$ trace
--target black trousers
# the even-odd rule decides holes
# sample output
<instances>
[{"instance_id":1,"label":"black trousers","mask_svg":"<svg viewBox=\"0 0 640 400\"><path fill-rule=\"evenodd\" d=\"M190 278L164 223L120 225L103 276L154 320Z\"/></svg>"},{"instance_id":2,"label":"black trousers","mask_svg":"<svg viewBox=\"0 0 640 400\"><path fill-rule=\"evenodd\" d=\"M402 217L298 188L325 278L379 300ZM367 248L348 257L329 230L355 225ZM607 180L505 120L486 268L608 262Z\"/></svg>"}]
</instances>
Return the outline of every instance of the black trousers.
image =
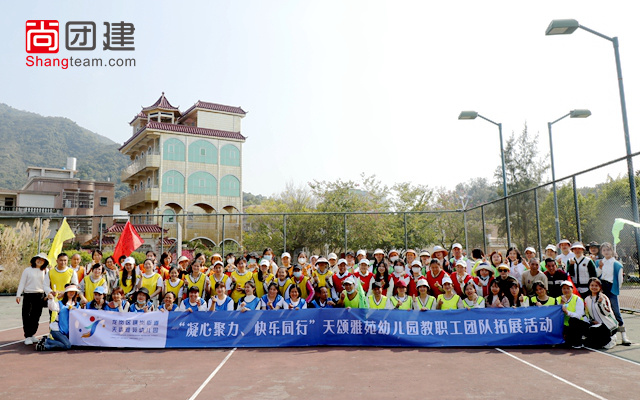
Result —
<instances>
[{"instance_id":1,"label":"black trousers","mask_svg":"<svg viewBox=\"0 0 640 400\"><path fill-rule=\"evenodd\" d=\"M39 326L39 322L44 304L44 293L23 293L22 316L24 335L25 338L35 336Z\"/></svg>"}]
</instances>

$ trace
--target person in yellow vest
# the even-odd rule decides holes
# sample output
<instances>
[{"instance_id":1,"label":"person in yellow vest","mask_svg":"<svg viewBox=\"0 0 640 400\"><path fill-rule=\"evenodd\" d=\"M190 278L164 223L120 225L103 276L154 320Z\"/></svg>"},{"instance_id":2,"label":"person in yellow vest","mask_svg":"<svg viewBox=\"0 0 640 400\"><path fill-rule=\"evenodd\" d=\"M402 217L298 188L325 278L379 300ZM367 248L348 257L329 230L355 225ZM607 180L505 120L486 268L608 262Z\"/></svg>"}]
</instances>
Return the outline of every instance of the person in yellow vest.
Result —
<instances>
[{"instance_id":1,"label":"person in yellow vest","mask_svg":"<svg viewBox=\"0 0 640 400\"><path fill-rule=\"evenodd\" d=\"M138 288L145 288L148 290L150 299L156 308L158 304L159 296L161 293L164 286L162 277L155 270L154 260L150 259L146 259L143 265L145 272L141 274L138 284Z\"/></svg>"},{"instance_id":2,"label":"person in yellow vest","mask_svg":"<svg viewBox=\"0 0 640 400\"><path fill-rule=\"evenodd\" d=\"M58 300L61 300L63 295L65 286L69 283L76 285L78 284L77 274L72 269L68 267L68 255L65 253L60 253L57 258L55 268L51 268L45 276L43 284L44 291L47 296L54 290L58 296Z\"/></svg>"},{"instance_id":3,"label":"person in yellow vest","mask_svg":"<svg viewBox=\"0 0 640 400\"><path fill-rule=\"evenodd\" d=\"M418 291L418 295L414 299L413 305L413 309L421 311L434 310L436 307L436 299L428 293L430 288L427 280L423 278L417 281L416 286Z\"/></svg>"},{"instance_id":4,"label":"person in yellow vest","mask_svg":"<svg viewBox=\"0 0 640 400\"><path fill-rule=\"evenodd\" d=\"M173 293L175 299L181 299L184 292L184 280L179 278L180 272L178 268L174 266L170 269L169 274L169 279L165 280L162 294L163 299L167 293Z\"/></svg>"},{"instance_id":5,"label":"person in yellow vest","mask_svg":"<svg viewBox=\"0 0 640 400\"><path fill-rule=\"evenodd\" d=\"M258 298L262 298L265 294L269 285L276 277L270 272L271 266L271 261L266 259L262 259L260 263L258 271L253 273L253 281L255 284L255 296Z\"/></svg>"},{"instance_id":6,"label":"person in yellow vest","mask_svg":"<svg viewBox=\"0 0 640 400\"><path fill-rule=\"evenodd\" d=\"M119 272L119 286L123 291L125 297L131 300L131 296L135 290L138 281L140 276L135 273L136 262L133 257L126 257L122 263L123 265L123 270Z\"/></svg>"},{"instance_id":7,"label":"person in yellow vest","mask_svg":"<svg viewBox=\"0 0 640 400\"><path fill-rule=\"evenodd\" d=\"M221 261L217 261L212 265L210 274L208 278L208 282L209 288L215 287L216 283L222 283L226 289L227 295L230 295L232 287L232 281L231 277L224 272L225 270L223 263ZM211 293L211 297L215 295L215 293ZM233 265L235 271L235 262Z\"/></svg>"},{"instance_id":8,"label":"person in yellow vest","mask_svg":"<svg viewBox=\"0 0 640 400\"><path fill-rule=\"evenodd\" d=\"M317 260L316 265L317 269L312 272L312 283L316 291L323 287L327 288L327 290L330 290L331 281L331 277L333 273L329 267L329 261L325 257L321 257ZM365 289L368 290L368 288Z\"/></svg>"},{"instance_id":9,"label":"person in yellow vest","mask_svg":"<svg viewBox=\"0 0 640 400\"><path fill-rule=\"evenodd\" d=\"M387 306L388 309L411 310L413 302L411 296L407 296L407 283L403 280L398 280L397 285L397 294L389 297L388 299Z\"/></svg>"},{"instance_id":10,"label":"person in yellow vest","mask_svg":"<svg viewBox=\"0 0 640 400\"><path fill-rule=\"evenodd\" d=\"M474 281L468 281L463 288L463 292L465 296L462 303L463 307L467 309L480 308L485 308L485 299L481 296L478 295L476 287Z\"/></svg>"},{"instance_id":11,"label":"person in yellow vest","mask_svg":"<svg viewBox=\"0 0 640 400\"><path fill-rule=\"evenodd\" d=\"M315 291L310 280L308 276L303 274L301 265L295 265L293 268L293 276L291 279L294 285L298 287L299 294L305 301L307 303L311 302L315 296Z\"/></svg>"},{"instance_id":12,"label":"person in yellow vest","mask_svg":"<svg viewBox=\"0 0 640 400\"><path fill-rule=\"evenodd\" d=\"M235 261L236 270L231 273L232 285L231 297L236 305L240 298L244 297L245 293L244 288L244 284L253 278L253 276L250 272L246 270L247 262L243 257Z\"/></svg>"},{"instance_id":13,"label":"person in yellow vest","mask_svg":"<svg viewBox=\"0 0 640 400\"><path fill-rule=\"evenodd\" d=\"M278 269L277 278L275 282L278 286L278 290L280 295L285 299L289 299L289 290L292 284L293 286L293 281L289 278L287 270L283 265Z\"/></svg>"},{"instance_id":14,"label":"person in yellow vest","mask_svg":"<svg viewBox=\"0 0 640 400\"><path fill-rule=\"evenodd\" d=\"M371 292L373 293L368 296L369 308L372 309L386 309L389 302L387 297L382 294L382 288L383 286L381 282L377 281L373 281L371 287Z\"/></svg>"},{"instance_id":15,"label":"person in yellow vest","mask_svg":"<svg viewBox=\"0 0 640 400\"><path fill-rule=\"evenodd\" d=\"M200 267L201 259L196 258L188 270L189 272L184 278L187 288L194 286L198 287L199 291L199 297L204 298L205 293L210 293L210 282L208 277L202 272L202 268ZM188 293L184 292L182 297L186 298L187 294ZM182 299L179 299L178 302L180 304Z\"/></svg>"},{"instance_id":16,"label":"person in yellow vest","mask_svg":"<svg viewBox=\"0 0 640 400\"><path fill-rule=\"evenodd\" d=\"M453 285L450 276L445 275L442 280L442 286L444 290L443 294L438 295L436 309L439 310L446 310L459 309L463 308L462 300L459 295L457 295L453 289Z\"/></svg>"},{"instance_id":17,"label":"person in yellow vest","mask_svg":"<svg viewBox=\"0 0 640 400\"><path fill-rule=\"evenodd\" d=\"M564 335L566 344L574 348L583 348L583 338L588 330L589 324L585 319L584 302L582 298L573 292L574 286L572 282L567 280L561 283L562 295L557 299L558 303L562 305L562 310L565 315L564 320Z\"/></svg>"},{"instance_id":18,"label":"person in yellow vest","mask_svg":"<svg viewBox=\"0 0 640 400\"><path fill-rule=\"evenodd\" d=\"M361 287L356 287L355 277L349 275L343 282L344 290L340 293L340 298L337 304L338 307L351 308L368 308L368 303L363 292Z\"/></svg>"},{"instance_id":19,"label":"person in yellow vest","mask_svg":"<svg viewBox=\"0 0 640 400\"><path fill-rule=\"evenodd\" d=\"M536 294L530 297L530 305L537 306L549 306L558 304L556 298L552 297L548 295L548 291L543 282L535 282L532 287L532 291Z\"/></svg>"},{"instance_id":20,"label":"person in yellow vest","mask_svg":"<svg viewBox=\"0 0 640 400\"><path fill-rule=\"evenodd\" d=\"M94 299L95 288L99 286L104 287L106 293L107 286L107 282L106 278L103 274L103 265L97 263L92 266L90 273L81 281L79 285L80 295L80 303L83 308Z\"/></svg>"}]
</instances>

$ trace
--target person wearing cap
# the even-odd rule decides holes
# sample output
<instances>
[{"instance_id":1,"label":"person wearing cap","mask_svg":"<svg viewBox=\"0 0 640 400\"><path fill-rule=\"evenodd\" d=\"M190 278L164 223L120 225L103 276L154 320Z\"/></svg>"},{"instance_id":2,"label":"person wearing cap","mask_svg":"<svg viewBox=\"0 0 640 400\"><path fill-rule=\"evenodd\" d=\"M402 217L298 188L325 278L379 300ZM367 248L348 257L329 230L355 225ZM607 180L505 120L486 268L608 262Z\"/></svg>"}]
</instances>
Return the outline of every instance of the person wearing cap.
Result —
<instances>
[{"instance_id":1,"label":"person wearing cap","mask_svg":"<svg viewBox=\"0 0 640 400\"><path fill-rule=\"evenodd\" d=\"M405 257L407 269L406 272L410 274L411 274L411 272L410 268L413 264L413 262L417 260L417 252L413 249L408 249L405 253ZM422 275L422 272L419 274Z\"/></svg>"},{"instance_id":2,"label":"person wearing cap","mask_svg":"<svg viewBox=\"0 0 640 400\"><path fill-rule=\"evenodd\" d=\"M364 259L359 260L359 269L354 272L353 275L356 279L356 284L360 285L365 293L365 294L369 292L373 280L374 274L369 271L369 262L366 258L362 258Z\"/></svg>"},{"instance_id":3,"label":"person wearing cap","mask_svg":"<svg viewBox=\"0 0 640 400\"><path fill-rule=\"evenodd\" d=\"M44 289L44 281L48 264L47 255L42 252L30 259L30 266L23 270L21 276L16 294L16 303L20 304L22 299L22 315L23 329L25 340L25 345L30 345L36 342L35 337L39 324L45 298Z\"/></svg>"},{"instance_id":4,"label":"person wearing cap","mask_svg":"<svg viewBox=\"0 0 640 400\"><path fill-rule=\"evenodd\" d=\"M455 272L456 264L458 261L463 261L466 263L467 259L463 254L463 249L461 244L459 243L454 243L451 250L452 256L449 261L450 264L454 270L453 272Z\"/></svg>"},{"instance_id":5,"label":"person wearing cap","mask_svg":"<svg viewBox=\"0 0 640 400\"><path fill-rule=\"evenodd\" d=\"M314 269L317 261L319 258L319 256L315 254L312 254L310 258L310 262L309 269Z\"/></svg>"},{"instance_id":6,"label":"person wearing cap","mask_svg":"<svg viewBox=\"0 0 640 400\"><path fill-rule=\"evenodd\" d=\"M308 262L307 256L305 252L300 252L297 259L298 263L295 265L299 265L303 274L307 276L307 271L311 268L310 264ZM289 277L293 277L293 267L289 267L288 269Z\"/></svg>"},{"instance_id":7,"label":"person wearing cap","mask_svg":"<svg viewBox=\"0 0 640 400\"><path fill-rule=\"evenodd\" d=\"M190 262L189 258L183 255L179 257L177 261L179 273L179 279L183 279L186 274L187 276L187 268Z\"/></svg>"},{"instance_id":8,"label":"person wearing cap","mask_svg":"<svg viewBox=\"0 0 640 400\"><path fill-rule=\"evenodd\" d=\"M169 279L165 280L163 289L162 294L163 299L167 293L173 293L174 299L183 299L183 292L185 281L179 278L179 271L178 267L173 266L169 273Z\"/></svg>"},{"instance_id":9,"label":"person wearing cap","mask_svg":"<svg viewBox=\"0 0 640 400\"><path fill-rule=\"evenodd\" d=\"M399 254L399 252L395 249L389 250L388 257L391 264L395 263L396 260L400 259Z\"/></svg>"},{"instance_id":10,"label":"person wearing cap","mask_svg":"<svg viewBox=\"0 0 640 400\"><path fill-rule=\"evenodd\" d=\"M544 257L541 261L540 269L542 272L546 272L546 259L549 258L555 260L557 256L557 250L556 246L552 244L548 244L545 249L545 253Z\"/></svg>"},{"instance_id":11,"label":"person wearing cap","mask_svg":"<svg viewBox=\"0 0 640 400\"><path fill-rule=\"evenodd\" d=\"M535 257L536 257L536 250L532 247L526 247L524 253L524 258L528 265L531 262L529 261Z\"/></svg>"},{"instance_id":12,"label":"person wearing cap","mask_svg":"<svg viewBox=\"0 0 640 400\"><path fill-rule=\"evenodd\" d=\"M136 284L141 276L135 274L135 270L136 262L133 257L126 257L122 263L124 268L119 273L119 286L123 291L125 296L128 296L134 292Z\"/></svg>"},{"instance_id":13,"label":"person wearing cap","mask_svg":"<svg viewBox=\"0 0 640 400\"><path fill-rule=\"evenodd\" d=\"M547 278L547 286L550 297L557 297L561 296L562 292L561 287L561 283L569 279L568 274L564 271L558 268L556 259L551 258L547 258L545 262L547 269L544 273Z\"/></svg>"},{"instance_id":14,"label":"person wearing cap","mask_svg":"<svg viewBox=\"0 0 640 400\"><path fill-rule=\"evenodd\" d=\"M387 305L387 309L410 310L412 309L413 298L407 294L407 283L403 280L398 280L396 288L396 294L388 297ZM401 261L400 259L395 262Z\"/></svg>"},{"instance_id":15,"label":"person wearing cap","mask_svg":"<svg viewBox=\"0 0 640 400\"><path fill-rule=\"evenodd\" d=\"M616 334L618 330L618 322L615 317L609 299L602 291L602 282L597 278L591 278L589 284L590 293L585 299L585 313L591 325L587 339L588 346L592 348L601 348L610 349L616 346Z\"/></svg>"},{"instance_id":16,"label":"person wearing cap","mask_svg":"<svg viewBox=\"0 0 640 400\"><path fill-rule=\"evenodd\" d=\"M152 301L150 301L150 297L149 290L145 287L141 287L134 292L132 296L132 300L131 304L129 308L129 312L133 312L142 313L150 312L154 310L154 306Z\"/></svg>"},{"instance_id":17,"label":"person wearing cap","mask_svg":"<svg viewBox=\"0 0 640 400\"><path fill-rule=\"evenodd\" d=\"M278 266L276 262L275 261L275 255L273 251L270 247L266 247L263 251L262 257L261 257L260 261L265 260L269 261L270 265L269 266L270 272L274 274L277 273ZM259 264L259 262L257 262L254 269L249 269L253 272L256 272L258 268Z\"/></svg>"},{"instance_id":18,"label":"person wearing cap","mask_svg":"<svg viewBox=\"0 0 640 400\"><path fill-rule=\"evenodd\" d=\"M602 257L600 253L600 244L595 241L591 241L587 246L589 252L589 256L593 261L597 263L597 261L601 259Z\"/></svg>"},{"instance_id":19,"label":"person wearing cap","mask_svg":"<svg viewBox=\"0 0 640 400\"><path fill-rule=\"evenodd\" d=\"M348 276L342 283L344 290L340 293L340 297L337 303L337 307L352 308L368 308L368 304L365 298L364 293L361 288L357 287L355 279L353 276Z\"/></svg>"},{"instance_id":20,"label":"person wearing cap","mask_svg":"<svg viewBox=\"0 0 640 400\"><path fill-rule=\"evenodd\" d=\"M94 297L95 288L99 286L104 287L105 292L101 293L106 294L107 282L106 278L103 273L103 264L97 263L92 266L90 273L84 277L79 286L81 303L83 307L88 303L92 301Z\"/></svg>"},{"instance_id":21,"label":"person wearing cap","mask_svg":"<svg viewBox=\"0 0 640 400\"><path fill-rule=\"evenodd\" d=\"M326 258L320 257L316 263L317 268L312 272L312 284L317 294L319 289L323 287L327 288L329 290L332 282L331 278L333 274L332 270L330 269L329 262Z\"/></svg>"},{"instance_id":22,"label":"person wearing cap","mask_svg":"<svg viewBox=\"0 0 640 400\"><path fill-rule=\"evenodd\" d=\"M478 295L482 297L486 298L490 291L490 286L494 279L495 269L486 262L482 262L476 266L474 270L474 281L477 287Z\"/></svg>"},{"instance_id":23,"label":"person wearing cap","mask_svg":"<svg viewBox=\"0 0 640 400\"><path fill-rule=\"evenodd\" d=\"M382 294L382 286L383 288L382 282L372 281L371 286L371 293L367 297L368 301L368 305L370 309L387 309L388 298Z\"/></svg>"},{"instance_id":24,"label":"person wearing cap","mask_svg":"<svg viewBox=\"0 0 640 400\"><path fill-rule=\"evenodd\" d=\"M429 295L429 284L425 278L422 278L417 281L416 286L418 291L418 295L414 296L413 301L413 309L416 310L423 311L432 310L436 309L436 300L434 296Z\"/></svg>"},{"instance_id":25,"label":"person wearing cap","mask_svg":"<svg viewBox=\"0 0 640 400\"><path fill-rule=\"evenodd\" d=\"M69 314L70 310L80 308L78 297L79 290L76 284L69 283L65 285L64 290L60 299L57 292L53 291L49 292L47 296L47 303L48 307L51 312L50 329L49 336L41 340L36 346L36 350L40 351L47 350L67 350L71 348L71 344L69 340Z\"/></svg>"},{"instance_id":26,"label":"person wearing cap","mask_svg":"<svg viewBox=\"0 0 640 400\"><path fill-rule=\"evenodd\" d=\"M282 265L285 269L286 270L288 275L291 276L293 272L293 271L291 262L292 258L289 252L285 252L281 255L281 259ZM274 275L277 275L277 269L275 273Z\"/></svg>"},{"instance_id":27,"label":"person wearing cap","mask_svg":"<svg viewBox=\"0 0 640 400\"><path fill-rule=\"evenodd\" d=\"M590 278L597 277L597 270L594 261L589 257L584 254L586 249L581 242L576 242L571 246L571 250L575 256L575 257L569 260L567 267L567 273L571 278L575 286L577 286L578 291L583 298L588 295L589 288L588 287Z\"/></svg>"},{"instance_id":28,"label":"person wearing cap","mask_svg":"<svg viewBox=\"0 0 640 400\"><path fill-rule=\"evenodd\" d=\"M150 295L150 298L156 305L164 287L163 280L159 273L155 272L154 267L155 265L152 259L146 259L143 265L145 273L142 273L138 282L137 287L139 288L143 287L147 289Z\"/></svg>"},{"instance_id":29,"label":"person wearing cap","mask_svg":"<svg viewBox=\"0 0 640 400\"><path fill-rule=\"evenodd\" d=\"M366 250L361 249L357 251L356 256L356 260L359 266L360 261L367 258L367 254Z\"/></svg>"},{"instance_id":30,"label":"person wearing cap","mask_svg":"<svg viewBox=\"0 0 640 400\"><path fill-rule=\"evenodd\" d=\"M385 260L385 254L383 250L379 248L373 252L373 256L374 258L371 264L371 266L370 271L374 273L375 275L377 272L378 266L382 264L383 263L387 263L387 260Z\"/></svg>"},{"instance_id":31,"label":"person wearing cap","mask_svg":"<svg viewBox=\"0 0 640 400\"><path fill-rule=\"evenodd\" d=\"M289 291L295 287L297 287L298 291L298 296L305 300L306 303L310 302L315 296L315 291L312 282L309 277L303 274L301 265L297 265L293 267L293 276L291 279L293 283ZM288 300L286 297L284 301ZM291 297L291 294L288 295ZM303 307L306 308L306 305Z\"/></svg>"},{"instance_id":32,"label":"person wearing cap","mask_svg":"<svg viewBox=\"0 0 640 400\"><path fill-rule=\"evenodd\" d=\"M455 272L452 274L450 276L452 280L455 293L464 298L464 287L466 283L472 280L471 276L467 274L467 269L468 263L464 260L460 259L455 262Z\"/></svg>"},{"instance_id":33,"label":"person wearing cap","mask_svg":"<svg viewBox=\"0 0 640 400\"><path fill-rule=\"evenodd\" d=\"M211 288L216 286L214 285L219 282L224 284L226 288L227 294L231 294L232 284L232 280L230 276L224 273L225 269L223 263L218 261L212 265L210 274L205 284L206 288L205 292L207 295L207 297L211 295ZM234 269L235 271L235 264Z\"/></svg>"},{"instance_id":34,"label":"person wearing cap","mask_svg":"<svg viewBox=\"0 0 640 400\"><path fill-rule=\"evenodd\" d=\"M181 301L179 307L179 311L187 312L202 311L207 311L207 305L204 299L200 297L199 292L199 288L196 286L192 286L187 289L187 298Z\"/></svg>"},{"instance_id":35,"label":"person wearing cap","mask_svg":"<svg viewBox=\"0 0 640 400\"><path fill-rule=\"evenodd\" d=\"M267 288L271 282L275 279L275 276L270 272L271 266L270 260L264 259L260 261L258 271L254 272L252 280L255 285L255 297L261 298L266 292Z\"/></svg>"},{"instance_id":36,"label":"person wearing cap","mask_svg":"<svg viewBox=\"0 0 640 400\"><path fill-rule=\"evenodd\" d=\"M603 258L598 261L597 266L601 282L603 292L610 301L611 307L619 326L617 331L621 333L622 339L622 344L626 346L631 344L627 336L626 329L622 316L620 312L618 296L619 296L623 281L623 267L621 263L615 259L615 255L613 247L610 243L604 242L600 247Z\"/></svg>"},{"instance_id":37,"label":"person wearing cap","mask_svg":"<svg viewBox=\"0 0 640 400\"><path fill-rule=\"evenodd\" d=\"M236 310L242 312L250 311L259 309L260 298L255 296L255 292L256 286L253 281L249 281L244 284L245 295L239 301Z\"/></svg>"},{"instance_id":38,"label":"person wearing cap","mask_svg":"<svg viewBox=\"0 0 640 400\"><path fill-rule=\"evenodd\" d=\"M546 306L557 305L557 301L556 297L549 296L547 288L543 283L538 281L533 284L532 290L535 295L530 297L529 304L533 306Z\"/></svg>"},{"instance_id":39,"label":"person wearing cap","mask_svg":"<svg viewBox=\"0 0 640 400\"><path fill-rule=\"evenodd\" d=\"M424 273L428 270L430 263L431 258L431 254L428 251L424 250L419 254L419 256Z\"/></svg>"},{"instance_id":40,"label":"person wearing cap","mask_svg":"<svg viewBox=\"0 0 640 400\"><path fill-rule=\"evenodd\" d=\"M523 273L521 283L524 294L530 296L535 294L533 287L534 283L539 282L543 283L546 288L548 284L548 280L546 275L540 271L540 262L538 258L534 257L529 262L529 267L531 268Z\"/></svg>"},{"instance_id":41,"label":"person wearing cap","mask_svg":"<svg viewBox=\"0 0 640 400\"><path fill-rule=\"evenodd\" d=\"M478 295L476 286L473 281L468 281L463 287L462 306L467 309L481 308L485 308L485 299L481 296Z\"/></svg>"},{"instance_id":42,"label":"person wearing cap","mask_svg":"<svg viewBox=\"0 0 640 400\"><path fill-rule=\"evenodd\" d=\"M194 286L198 287L199 291L199 295L202 299L206 293L210 292L210 280L202 270L200 266L201 261L197 256L192 263L190 271L184 278L186 287L190 288ZM221 260L220 262L214 264L218 265L222 264Z\"/></svg>"},{"instance_id":43,"label":"person wearing cap","mask_svg":"<svg viewBox=\"0 0 640 400\"><path fill-rule=\"evenodd\" d=\"M454 292L453 288L453 284L452 280L450 276L446 275L442 280L442 285L444 292L437 296L437 300L436 307L437 310L448 310L459 309L463 308L461 297Z\"/></svg>"},{"instance_id":44,"label":"person wearing cap","mask_svg":"<svg viewBox=\"0 0 640 400\"><path fill-rule=\"evenodd\" d=\"M508 299L505 294L496 280L493 280L490 285L489 290L489 294L485 298L485 308L508 308L510 303Z\"/></svg>"},{"instance_id":45,"label":"person wearing cap","mask_svg":"<svg viewBox=\"0 0 640 400\"><path fill-rule=\"evenodd\" d=\"M516 279L519 283L522 279L522 273L529 268L526 262L522 257L519 251L516 247L510 247L507 252L507 263L510 268L510 275Z\"/></svg>"},{"instance_id":46,"label":"person wearing cap","mask_svg":"<svg viewBox=\"0 0 640 400\"><path fill-rule=\"evenodd\" d=\"M347 269L347 263L345 259L339 259L337 265L338 263L338 272L332 275L331 280L332 280L331 289L331 294L333 299L337 302L341 294L344 290L343 284L344 280L352 275Z\"/></svg>"},{"instance_id":47,"label":"person wearing cap","mask_svg":"<svg viewBox=\"0 0 640 400\"><path fill-rule=\"evenodd\" d=\"M423 270L422 271L422 266L420 260L414 259L410 267L410 274L411 278L408 285L408 292L410 296L417 296L418 294L417 282L421 279L426 279L422 274Z\"/></svg>"},{"instance_id":48,"label":"person wearing cap","mask_svg":"<svg viewBox=\"0 0 640 400\"><path fill-rule=\"evenodd\" d=\"M560 251L556 258L558 268L566 271L566 267L571 259L575 258L575 254L571 250L571 242L567 239L563 239L558 243L557 247Z\"/></svg>"},{"instance_id":49,"label":"person wearing cap","mask_svg":"<svg viewBox=\"0 0 640 400\"><path fill-rule=\"evenodd\" d=\"M247 264L245 258L240 258L235 262L236 270L231 273L232 285L231 297L236 305L240 298L244 296L244 284L253 278L253 274L246 270Z\"/></svg>"},{"instance_id":50,"label":"person wearing cap","mask_svg":"<svg viewBox=\"0 0 640 400\"><path fill-rule=\"evenodd\" d=\"M508 298L510 302L512 301L511 296L510 289L512 281L517 280L512 276L510 275L511 271L510 266L506 264L502 264L497 267L498 275L494 278L500 288L502 293Z\"/></svg>"},{"instance_id":51,"label":"person wearing cap","mask_svg":"<svg viewBox=\"0 0 640 400\"><path fill-rule=\"evenodd\" d=\"M452 273L453 271L449 262L446 258L449 252L442 247L443 246L436 245L431 253L432 255L432 259L438 260L443 271L444 271L448 274ZM435 291L434 287L432 285L431 288Z\"/></svg>"},{"instance_id":52,"label":"person wearing cap","mask_svg":"<svg viewBox=\"0 0 640 400\"><path fill-rule=\"evenodd\" d=\"M68 282L69 283L78 284L77 273L67 266L68 262L68 255L65 253L60 253L56 259L56 265L54 268L50 268L44 279L43 286L45 294L47 295L52 291L56 291L60 297L63 295L62 290Z\"/></svg>"},{"instance_id":53,"label":"person wearing cap","mask_svg":"<svg viewBox=\"0 0 640 400\"><path fill-rule=\"evenodd\" d=\"M318 287L317 293L318 293L317 297L308 304L308 308L316 308L320 309L329 308L334 308L336 305L334 301L329 297L329 291L326 286Z\"/></svg>"},{"instance_id":54,"label":"person wearing cap","mask_svg":"<svg viewBox=\"0 0 640 400\"><path fill-rule=\"evenodd\" d=\"M582 298L573 292L574 286L572 282L568 280L561 283L562 294L557 300L560 305L562 305L562 310L565 315L564 320L564 330L565 342L569 345L575 348L579 348L583 346L583 339L590 324L585 321L584 302Z\"/></svg>"},{"instance_id":55,"label":"person wearing cap","mask_svg":"<svg viewBox=\"0 0 640 400\"><path fill-rule=\"evenodd\" d=\"M338 258L336 254L332 252L333 253L329 253L327 259L329 264L329 268L333 274L334 273L337 272L337 264Z\"/></svg>"},{"instance_id":56,"label":"person wearing cap","mask_svg":"<svg viewBox=\"0 0 640 400\"><path fill-rule=\"evenodd\" d=\"M208 311L233 311L235 305L232 297L227 295L226 287L222 282L216 283L214 288L215 294L209 299L208 306ZM238 265L238 260L236 260L236 268ZM244 283L243 285L243 291L244 289Z\"/></svg>"},{"instance_id":57,"label":"person wearing cap","mask_svg":"<svg viewBox=\"0 0 640 400\"><path fill-rule=\"evenodd\" d=\"M259 310L273 310L282 309L284 305L284 299L279 293L279 288L277 282L271 282L267 288L266 294L261 297L259 305ZM286 276L286 270L282 267L279 268L284 271Z\"/></svg>"},{"instance_id":58,"label":"person wearing cap","mask_svg":"<svg viewBox=\"0 0 640 400\"><path fill-rule=\"evenodd\" d=\"M106 288L103 286L95 286L93 294L93 298L86 308L92 310L109 310L105 299L106 297Z\"/></svg>"},{"instance_id":59,"label":"person wearing cap","mask_svg":"<svg viewBox=\"0 0 640 400\"><path fill-rule=\"evenodd\" d=\"M345 255L345 259L347 264L347 269L350 273L354 273L357 268L355 255L353 251L347 251Z\"/></svg>"},{"instance_id":60,"label":"person wearing cap","mask_svg":"<svg viewBox=\"0 0 640 400\"><path fill-rule=\"evenodd\" d=\"M284 300L289 298L289 291L291 286L294 285L293 280L289 276L284 266L281 266L278 270L275 281L274 281L277 285L278 291L281 296Z\"/></svg>"},{"instance_id":61,"label":"person wearing cap","mask_svg":"<svg viewBox=\"0 0 640 400\"><path fill-rule=\"evenodd\" d=\"M125 294L123 289L120 287L116 287L113 291L111 295L112 296L111 301L107 305L107 310L111 311L120 312L128 312L129 308L129 304L125 298Z\"/></svg>"},{"instance_id":62,"label":"person wearing cap","mask_svg":"<svg viewBox=\"0 0 640 400\"><path fill-rule=\"evenodd\" d=\"M443 278L449 276L442 268L439 260L434 258L430 261L429 270L426 274L426 278L434 296L438 297L437 296L444 293L442 283Z\"/></svg>"},{"instance_id":63,"label":"person wearing cap","mask_svg":"<svg viewBox=\"0 0 640 400\"><path fill-rule=\"evenodd\" d=\"M397 259L393 264L393 273L389 276L393 280L394 288L392 294L388 294L389 299L393 295L397 294L398 282L403 281L408 289L411 277L406 271L405 264L402 259Z\"/></svg>"}]
</instances>

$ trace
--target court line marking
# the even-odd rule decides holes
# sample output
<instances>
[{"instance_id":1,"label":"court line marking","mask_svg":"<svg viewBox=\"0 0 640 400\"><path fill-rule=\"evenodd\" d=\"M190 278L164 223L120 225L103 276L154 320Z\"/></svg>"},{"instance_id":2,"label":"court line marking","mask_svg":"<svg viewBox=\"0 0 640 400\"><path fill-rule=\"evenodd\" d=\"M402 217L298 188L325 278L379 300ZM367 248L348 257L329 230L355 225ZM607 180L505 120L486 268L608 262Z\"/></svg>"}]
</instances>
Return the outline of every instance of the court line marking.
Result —
<instances>
[{"instance_id":1,"label":"court line marking","mask_svg":"<svg viewBox=\"0 0 640 400\"><path fill-rule=\"evenodd\" d=\"M219 371L233 354L237 348L237 347L232 349L229 353L214 370L209 376L200 386L196 391L189 399L190 400L194 400L206 386L213 378Z\"/></svg>"},{"instance_id":2,"label":"court line marking","mask_svg":"<svg viewBox=\"0 0 640 400\"><path fill-rule=\"evenodd\" d=\"M537 366L522 359L503 350L499 348L494 348L504 354L525 364L533 368L554 378L575 388L580 390L593 397L602 400L607 400L606 398L592 392L578 385L571 382L552 373Z\"/></svg>"},{"instance_id":3,"label":"court line marking","mask_svg":"<svg viewBox=\"0 0 640 400\"><path fill-rule=\"evenodd\" d=\"M3 344L4 345L0 345L0 348L6 347L15 344L20 343L24 343L24 340L26 339L21 339L23 340L20 340ZM46 334L37 336L35 337L40 338L49 334ZM30 345L25 345L28 346Z\"/></svg>"},{"instance_id":4,"label":"court line marking","mask_svg":"<svg viewBox=\"0 0 640 400\"><path fill-rule=\"evenodd\" d=\"M585 347L586 349L615 358L619 360L627 362L633 364L640 367L640 363L639 363L635 361L631 360L612 354L599 350L587 347Z\"/></svg>"},{"instance_id":5,"label":"court line marking","mask_svg":"<svg viewBox=\"0 0 640 400\"><path fill-rule=\"evenodd\" d=\"M0 330L0 332L3 332L11 330L20 329L24 327L22 326L15 326L17 327L9 328L8 328ZM45 321L39 322L39 326L41 324L48 323L48 321L46 319Z\"/></svg>"}]
</instances>

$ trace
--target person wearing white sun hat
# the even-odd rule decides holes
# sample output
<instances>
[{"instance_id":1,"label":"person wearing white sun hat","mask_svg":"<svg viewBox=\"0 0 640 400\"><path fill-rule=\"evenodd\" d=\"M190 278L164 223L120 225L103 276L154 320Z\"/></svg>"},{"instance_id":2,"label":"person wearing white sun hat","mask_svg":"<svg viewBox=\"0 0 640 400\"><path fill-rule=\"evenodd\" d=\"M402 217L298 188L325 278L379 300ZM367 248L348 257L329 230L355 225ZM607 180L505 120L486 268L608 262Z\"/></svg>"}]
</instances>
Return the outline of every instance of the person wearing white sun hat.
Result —
<instances>
[{"instance_id":1,"label":"person wearing white sun hat","mask_svg":"<svg viewBox=\"0 0 640 400\"><path fill-rule=\"evenodd\" d=\"M16 301L19 305L22 299L22 316L25 345L30 345L35 343L35 337L42 311L45 297L44 288L44 282L47 267L49 263L46 254L41 253L31 258L30 262L30 266L23 270L16 295Z\"/></svg>"},{"instance_id":2,"label":"person wearing white sun hat","mask_svg":"<svg viewBox=\"0 0 640 400\"><path fill-rule=\"evenodd\" d=\"M597 277L597 272L595 263L591 258L585 255L585 246L580 242L576 242L571 245L571 250L575 256L575 257L569 260L567 267L567 273L571 278L578 291L583 298L588 295L589 289L589 279Z\"/></svg>"}]
</instances>

